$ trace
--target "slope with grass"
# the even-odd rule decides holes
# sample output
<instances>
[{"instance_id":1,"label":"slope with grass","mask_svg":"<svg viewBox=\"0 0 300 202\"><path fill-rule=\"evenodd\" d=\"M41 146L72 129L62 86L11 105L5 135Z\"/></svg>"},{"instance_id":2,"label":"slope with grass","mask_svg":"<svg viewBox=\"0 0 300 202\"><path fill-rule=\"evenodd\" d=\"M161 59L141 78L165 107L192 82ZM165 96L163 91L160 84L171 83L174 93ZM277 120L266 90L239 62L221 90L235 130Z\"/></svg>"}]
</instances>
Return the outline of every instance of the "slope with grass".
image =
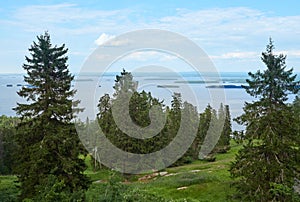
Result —
<instances>
[{"instance_id":1,"label":"slope with grass","mask_svg":"<svg viewBox=\"0 0 300 202\"><path fill-rule=\"evenodd\" d=\"M158 175L153 175L147 179L143 175L126 177L120 175L121 180L123 185L131 190L137 189L149 194L154 195L167 201L182 201L184 199L187 201L227 201L229 196L234 193L234 189L230 186L232 182L229 171L228 171L230 164L234 159L235 155L241 146L232 142L230 151L224 154L216 154L216 162L208 162L199 160L187 165L176 167L168 168L164 171L163 176ZM104 193L109 180L109 171L105 170L94 172L88 169L87 173L94 182L88 191L87 194L89 201L96 201L100 194Z\"/></svg>"},{"instance_id":2,"label":"slope with grass","mask_svg":"<svg viewBox=\"0 0 300 202\"><path fill-rule=\"evenodd\" d=\"M108 193L108 189L118 189L120 190L115 190L126 198L127 197L126 201L207 201L227 201L229 196L234 193L234 189L230 185L232 181L228 170L231 162L234 160L235 155L241 146L231 142L231 149L227 153L221 154L216 154L216 162L208 162L199 160L187 165L165 169L162 176L158 175L145 179L145 175L138 175L124 176L119 173L115 174L118 176L117 181L112 185L110 178L112 172L108 169L104 169L94 172L92 167L90 165L91 157L85 158L86 162L89 166L85 172L93 182L86 194L87 201L108 201L104 199ZM16 201L16 198L18 191L14 182L17 178L14 176L0 176L0 201ZM132 198L134 195L136 198Z\"/></svg>"}]
</instances>

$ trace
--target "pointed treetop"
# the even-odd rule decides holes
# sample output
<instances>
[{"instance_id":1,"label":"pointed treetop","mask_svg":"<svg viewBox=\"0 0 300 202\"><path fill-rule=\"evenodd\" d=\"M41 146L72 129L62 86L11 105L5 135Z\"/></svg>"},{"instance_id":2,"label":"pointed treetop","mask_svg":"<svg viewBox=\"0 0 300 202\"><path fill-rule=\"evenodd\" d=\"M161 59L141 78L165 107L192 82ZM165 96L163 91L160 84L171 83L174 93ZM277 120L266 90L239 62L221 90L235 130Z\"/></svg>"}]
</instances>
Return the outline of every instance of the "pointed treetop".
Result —
<instances>
[{"instance_id":1,"label":"pointed treetop","mask_svg":"<svg viewBox=\"0 0 300 202\"><path fill-rule=\"evenodd\" d=\"M45 31L44 34L39 34L41 35L37 36L37 38L39 42L44 41L49 42L47 43L51 44L50 40L51 41L49 32L47 31Z\"/></svg>"},{"instance_id":2,"label":"pointed treetop","mask_svg":"<svg viewBox=\"0 0 300 202\"><path fill-rule=\"evenodd\" d=\"M272 54L274 49L275 49L275 46L274 46L272 38L270 36L269 40L269 44L267 45L266 52L271 55L274 55Z\"/></svg>"}]
</instances>

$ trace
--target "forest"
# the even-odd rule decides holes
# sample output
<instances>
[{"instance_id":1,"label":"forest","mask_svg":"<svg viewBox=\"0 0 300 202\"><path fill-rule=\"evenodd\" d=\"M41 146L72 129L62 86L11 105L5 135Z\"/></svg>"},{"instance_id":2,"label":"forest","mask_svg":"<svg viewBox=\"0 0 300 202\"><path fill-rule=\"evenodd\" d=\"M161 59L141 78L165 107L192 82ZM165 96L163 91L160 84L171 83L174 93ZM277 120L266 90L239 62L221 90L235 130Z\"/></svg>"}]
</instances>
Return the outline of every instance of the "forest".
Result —
<instances>
[{"instance_id":1,"label":"forest","mask_svg":"<svg viewBox=\"0 0 300 202\"><path fill-rule=\"evenodd\" d=\"M229 105L221 104L217 110L208 105L201 113L193 105L183 100L180 93L174 93L169 107L163 100L153 97L151 92L137 91L133 75L124 69L116 76L112 95L106 94L99 98L97 117L93 120L81 120L79 125L86 134L88 144L83 144L78 136L75 125L76 117L83 109L78 107L80 100L73 100L76 90L72 88L71 83L74 79L68 68L68 50L64 44L60 46L52 45L49 33L45 32L37 37L29 49L30 55L26 56L23 68L27 73L24 77L24 81L33 87L23 87L17 92L19 96L26 99L28 103L18 103L14 109L18 113L16 117L0 116L0 201L300 201L300 98L296 96L292 103L287 102L289 94L298 95L300 81L296 81L296 75L285 65L286 55L274 54L274 44L271 38L261 58L266 67L256 72L250 72L244 90L256 100L245 104L242 115L232 120L245 127L245 131L233 131ZM101 156L97 156L97 148L95 142L100 141L97 134L97 125L113 145L126 152L138 154L146 154L158 151L167 146L176 136L184 124L184 134L188 137L192 130L196 131L195 136L187 151L164 169L160 170L150 170L146 173L140 174L124 173L117 169L113 169L101 163ZM129 110L130 120L142 128L151 125L150 111L153 107L167 120L158 134L150 138L136 139L121 130L114 115L117 110L125 124L127 120L123 108L113 108L120 105L126 93L130 93ZM104 158L118 161L111 152L107 152ZM205 146L210 148L208 154L200 155ZM144 167L138 161L133 169ZM133 130L128 133L137 133ZM160 163L165 163L163 158ZM162 120L156 120L158 124Z\"/></svg>"}]
</instances>

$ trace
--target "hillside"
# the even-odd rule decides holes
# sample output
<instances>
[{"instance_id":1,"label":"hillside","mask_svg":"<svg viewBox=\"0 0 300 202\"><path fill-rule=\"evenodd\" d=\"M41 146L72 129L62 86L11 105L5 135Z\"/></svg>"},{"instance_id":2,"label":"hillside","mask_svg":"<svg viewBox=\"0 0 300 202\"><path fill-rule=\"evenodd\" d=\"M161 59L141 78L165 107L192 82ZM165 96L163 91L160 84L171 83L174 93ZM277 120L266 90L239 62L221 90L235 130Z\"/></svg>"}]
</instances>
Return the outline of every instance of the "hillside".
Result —
<instances>
[{"instance_id":1,"label":"hillside","mask_svg":"<svg viewBox=\"0 0 300 202\"><path fill-rule=\"evenodd\" d=\"M111 171L105 169L94 172L90 165L89 158L85 159L89 167L86 173L93 182L87 193L87 201L104 201L100 199L107 193L107 187L111 192L116 186L121 189L116 191L127 193L129 198L135 195L140 198L133 199L136 201L145 201L147 197L157 200L157 197L163 201L226 201L228 196L235 191L230 186L232 180L228 171L230 162L234 160L234 157L240 147L232 142L230 151L224 154L216 154L216 162L196 161L187 165L169 168L158 173L144 175L124 176L120 174L116 174L115 181L112 183L110 179ZM17 179L16 176L0 176L0 201L15 201L17 193L17 190L14 185L14 181Z\"/></svg>"}]
</instances>

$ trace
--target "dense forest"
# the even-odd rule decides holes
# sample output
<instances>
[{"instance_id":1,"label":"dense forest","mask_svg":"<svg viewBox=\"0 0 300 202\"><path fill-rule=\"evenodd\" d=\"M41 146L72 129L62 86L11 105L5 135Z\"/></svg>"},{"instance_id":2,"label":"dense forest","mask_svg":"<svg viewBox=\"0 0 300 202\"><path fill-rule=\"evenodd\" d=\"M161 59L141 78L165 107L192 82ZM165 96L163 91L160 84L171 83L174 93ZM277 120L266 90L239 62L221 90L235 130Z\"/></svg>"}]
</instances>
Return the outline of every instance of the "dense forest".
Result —
<instances>
[{"instance_id":1,"label":"dense forest","mask_svg":"<svg viewBox=\"0 0 300 202\"><path fill-rule=\"evenodd\" d=\"M265 70L251 73L244 88L248 94L254 97L256 101L245 103L243 114L234 120L245 127L245 131L232 131L230 109L228 105L221 104L217 110L208 105L201 113L193 105L183 100L180 93L174 93L169 107L163 101L152 96L151 92L142 91L138 92L132 74L124 69L116 76L113 95L105 94L99 98L97 117L93 120L88 119L80 123L87 135L89 144L82 144L76 132L75 124L76 112L80 113L83 109L77 107L80 101L72 99L76 92L71 86L74 76L68 71L67 56L68 49L64 46L52 46L49 33L45 32L31 46L23 68L27 73L24 79L31 87L23 86L17 94L26 99L28 103L18 103L15 109L17 117L0 116L0 174L4 176L17 176L12 193L0 187L0 201L185 201L166 198L153 188L147 191L147 185L143 189L140 184L134 184L140 176L117 172L102 164L94 143L98 141L97 126L99 126L111 143L122 150L130 153L145 154L157 151L165 147L174 139L180 129L182 116L185 116L185 128L192 128L196 125L196 135L188 150L164 171L168 172L188 166L211 166L219 162L218 157L231 154L233 145L238 149L229 163L221 160L217 167L229 176L218 179L210 178L198 170L185 174L181 180L186 190L190 182L193 185L215 181L221 184L222 179L226 179L230 185L230 193L226 193L225 200L240 201L300 201L298 189L300 178L300 99L297 95L293 103L287 103L287 95L299 93L299 83L293 73L293 69L287 69L285 64L286 56L273 54L274 46L271 38L265 52L262 53L262 60L266 66ZM122 108L113 108L127 92L130 92L129 109L129 117L137 126L146 127L151 124L150 112L153 107L166 118L165 124L160 132L152 138L136 139L122 131L114 118L114 109L127 121ZM208 154L200 155L204 146L211 148ZM94 184L99 181L103 180L101 189ZM107 153L106 158L116 161L111 154ZM221 133L212 129L222 127ZM95 173L102 173L97 178L93 177ZM148 173L149 179L153 173Z\"/></svg>"}]
</instances>

